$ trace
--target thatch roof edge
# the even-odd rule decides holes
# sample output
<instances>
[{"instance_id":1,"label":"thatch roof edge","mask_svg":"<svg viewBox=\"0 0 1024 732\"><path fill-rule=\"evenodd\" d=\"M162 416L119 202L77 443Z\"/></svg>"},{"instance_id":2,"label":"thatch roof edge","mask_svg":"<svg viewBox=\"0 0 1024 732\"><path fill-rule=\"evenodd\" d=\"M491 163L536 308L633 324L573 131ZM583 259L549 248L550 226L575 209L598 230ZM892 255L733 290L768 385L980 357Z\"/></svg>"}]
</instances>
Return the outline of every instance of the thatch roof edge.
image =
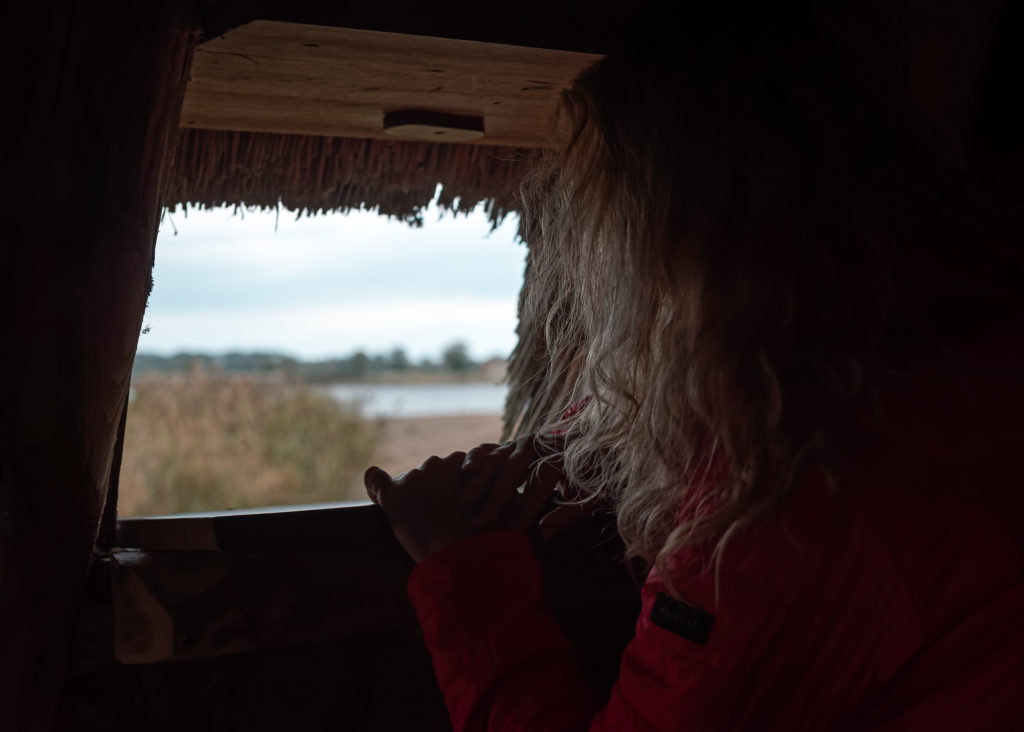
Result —
<instances>
[{"instance_id":1,"label":"thatch roof edge","mask_svg":"<svg viewBox=\"0 0 1024 732\"><path fill-rule=\"evenodd\" d=\"M420 222L423 209L437 197L440 208L456 213L468 212L482 202L492 223L498 223L515 208L515 195L526 168L529 150L503 147L193 129L182 129L164 193L164 204L172 208L181 203L204 208L226 205L265 208L283 207L300 215L368 209L415 224Z\"/></svg>"}]
</instances>

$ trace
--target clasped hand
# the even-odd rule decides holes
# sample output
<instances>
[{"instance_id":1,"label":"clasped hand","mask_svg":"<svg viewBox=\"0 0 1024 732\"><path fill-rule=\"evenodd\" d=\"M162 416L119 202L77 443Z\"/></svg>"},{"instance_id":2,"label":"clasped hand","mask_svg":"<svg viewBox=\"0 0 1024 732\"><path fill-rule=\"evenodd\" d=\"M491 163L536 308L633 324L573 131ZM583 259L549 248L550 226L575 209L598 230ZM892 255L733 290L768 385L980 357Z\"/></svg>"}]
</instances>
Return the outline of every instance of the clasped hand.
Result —
<instances>
[{"instance_id":1,"label":"clasped hand","mask_svg":"<svg viewBox=\"0 0 1024 732\"><path fill-rule=\"evenodd\" d=\"M503 530L526 531L530 529L562 480L561 469L551 460L540 461L537 441L530 435L502 445L484 444L472 449L469 453L455 452L444 458L431 457L418 467L393 478L377 466L370 467L363 477L369 498L383 509L398 540L413 559L418 562L444 547L479 532Z\"/></svg>"}]
</instances>

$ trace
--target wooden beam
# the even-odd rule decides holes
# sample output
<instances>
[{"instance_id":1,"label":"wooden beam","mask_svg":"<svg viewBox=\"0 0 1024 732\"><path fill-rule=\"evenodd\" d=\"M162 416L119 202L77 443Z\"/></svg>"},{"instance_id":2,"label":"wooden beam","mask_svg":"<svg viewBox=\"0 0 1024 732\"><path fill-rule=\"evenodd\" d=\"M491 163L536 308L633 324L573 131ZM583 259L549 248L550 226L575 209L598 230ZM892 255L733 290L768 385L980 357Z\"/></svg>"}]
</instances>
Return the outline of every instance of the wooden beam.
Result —
<instances>
[{"instance_id":1,"label":"wooden beam","mask_svg":"<svg viewBox=\"0 0 1024 732\"><path fill-rule=\"evenodd\" d=\"M408 109L483 118L484 135L473 143L535 148L550 144L550 129L559 94L582 69L599 59L600 55L391 33L257 20L201 45L197 50L182 111L181 127L363 138L394 139L384 130L384 115Z\"/></svg>"},{"instance_id":2,"label":"wooden beam","mask_svg":"<svg viewBox=\"0 0 1024 732\"><path fill-rule=\"evenodd\" d=\"M18 58L12 143L5 155L5 181L0 204L0 228L6 238L0 266L0 310L4 318L4 358L0 360L0 629L0 729L28 732L51 729L65 679L75 623L107 488L114 443L149 290L165 154L174 135L196 35L192 30L191 3L177 1L86 3L58 0L15 11L11 26L24 30L4 50Z\"/></svg>"}]
</instances>

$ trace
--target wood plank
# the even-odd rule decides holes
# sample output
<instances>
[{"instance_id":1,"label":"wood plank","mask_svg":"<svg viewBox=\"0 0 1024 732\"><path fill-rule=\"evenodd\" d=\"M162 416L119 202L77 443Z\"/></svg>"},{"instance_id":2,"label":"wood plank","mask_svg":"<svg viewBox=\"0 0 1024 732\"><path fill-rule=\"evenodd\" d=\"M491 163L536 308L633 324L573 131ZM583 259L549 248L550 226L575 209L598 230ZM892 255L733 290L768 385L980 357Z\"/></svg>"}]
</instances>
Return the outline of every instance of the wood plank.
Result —
<instances>
[{"instance_id":1,"label":"wood plank","mask_svg":"<svg viewBox=\"0 0 1024 732\"><path fill-rule=\"evenodd\" d=\"M198 47L182 111L181 127L389 139L383 128L383 114L407 108L484 117L485 135L473 144L539 147L551 144L550 130L560 91L569 85L579 71L599 59L599 55L431 37L257 20Z\"/></svg>"}]
</instances>

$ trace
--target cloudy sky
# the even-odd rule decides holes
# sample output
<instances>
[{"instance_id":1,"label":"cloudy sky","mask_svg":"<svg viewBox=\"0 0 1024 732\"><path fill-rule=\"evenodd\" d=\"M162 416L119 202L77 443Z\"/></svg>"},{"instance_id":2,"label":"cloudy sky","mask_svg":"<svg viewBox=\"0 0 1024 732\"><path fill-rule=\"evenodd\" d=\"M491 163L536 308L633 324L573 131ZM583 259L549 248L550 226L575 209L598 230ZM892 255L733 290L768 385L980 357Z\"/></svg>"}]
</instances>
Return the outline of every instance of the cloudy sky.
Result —
<instances>
[{"instance_id":1,"label":"cloudy sky","mask_svg":"<svg viewBox=\"0 0 1024 732\"><path fill-rule=\"evenodd\" d=\"M165 214L157 244L154 287L144 322L150 331L140 337L139 351L167 354L186 349L210 352L273 350L311 359L348 354L359 348L375 354L401 345L412 358L435 357L445 345L457 340L465 341L476 358L507 354L515 344L516 302L523 275L525 247L514 240L517 222L512 216L493 234L482 212L456 217L428 210L421 230L366 212L299 219L282 210L275 232L275 212L234 215L230 209Z\"/></svg>"}]
</instances>

